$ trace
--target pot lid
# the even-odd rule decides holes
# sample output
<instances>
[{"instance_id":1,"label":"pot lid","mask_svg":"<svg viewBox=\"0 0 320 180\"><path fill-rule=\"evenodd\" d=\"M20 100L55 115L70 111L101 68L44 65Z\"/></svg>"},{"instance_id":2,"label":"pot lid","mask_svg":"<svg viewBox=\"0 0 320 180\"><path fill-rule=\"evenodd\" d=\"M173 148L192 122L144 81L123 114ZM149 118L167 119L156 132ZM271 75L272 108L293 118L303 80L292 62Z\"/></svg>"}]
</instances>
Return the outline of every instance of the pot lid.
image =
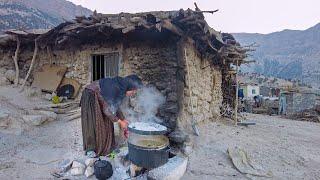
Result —
<instances>
[{"instance_id":1,"label":"pot lid","mask_svg":"<svg viewBox=\"0 0 320 180\"><path fill-rule=\"evenodd\" d=\"M146 122L137 122L129 124L128 128L130 132L131 132L143 135L162 135L166 133L167 132L167 128L164 126L156 123Z\"/></svg>"}]
</instances>

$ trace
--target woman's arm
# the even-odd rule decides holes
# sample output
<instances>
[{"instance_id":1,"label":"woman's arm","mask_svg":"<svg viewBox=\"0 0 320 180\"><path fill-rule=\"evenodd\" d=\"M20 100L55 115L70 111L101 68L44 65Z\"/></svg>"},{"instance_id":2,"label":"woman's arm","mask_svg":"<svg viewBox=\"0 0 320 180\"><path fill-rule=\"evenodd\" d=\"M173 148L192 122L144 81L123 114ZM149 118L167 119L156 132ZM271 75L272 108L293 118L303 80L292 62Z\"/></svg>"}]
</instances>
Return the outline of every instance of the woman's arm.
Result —
<instances>
[{"instance_id":1,"label":"woman's arm","mask_svg":"<svg viewBox=\"0 0 320 180\"><path fill-rule=\"evenodd\" d=\"M100 94L99 92L97 96L98 97L98 101L101 109L104 115L113 122L118 122L119 118L111 112L111 111L108 105L101 95Z\"/></svg>"},{"instance_id":2,"label":"woman's arm","mask_svg":"<svg viewBox=\"0 0 320 180\"><path fill-rule=\"evenodd\" d=\"M119 107L116 113L116 116L121 120L125 120L125 117L121 109Z\"/></svg>"}]
</instances>

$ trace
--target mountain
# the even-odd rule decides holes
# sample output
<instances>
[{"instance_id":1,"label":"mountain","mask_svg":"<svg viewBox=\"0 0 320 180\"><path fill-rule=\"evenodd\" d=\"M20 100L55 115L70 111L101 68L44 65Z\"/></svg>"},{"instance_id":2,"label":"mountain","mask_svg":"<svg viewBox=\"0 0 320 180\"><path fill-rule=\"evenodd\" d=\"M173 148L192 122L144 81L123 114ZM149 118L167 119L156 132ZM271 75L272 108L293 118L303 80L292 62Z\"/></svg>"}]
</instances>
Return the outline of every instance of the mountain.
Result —
<instances>
[{"instance_id":1,"label":"mountain","mask_svg":"<svg viewBox=\"0 0 320 180\"><path fill-rule=\"evenodd\" d=\"M256 51L252 52L252 57L256 62L256 63L242 69L245 71L254 72L270 76L288 79L296 79L301 81L304 83L309 84L315 87L320 87L320 23L304 31L296 30L285 30L278 32L268 34L246 33L237 33L233 34L237 40L243 45L248 45L256 43L257 47L255 49Z\"/></svg>"},{"instance_id":2,"label":"mountain","mask_svg":"<svg viewBox=\"0 0 320 180\"><path fill-rule=\"evenodd\" d=\"M72 20L75 16L84 15L88 16L88 15L92 14L91 10L76 5L68 1L64 0L0 0L0 32L9 29L46 29L51 28L66 20Z\"/></svg>"}]
</instances>

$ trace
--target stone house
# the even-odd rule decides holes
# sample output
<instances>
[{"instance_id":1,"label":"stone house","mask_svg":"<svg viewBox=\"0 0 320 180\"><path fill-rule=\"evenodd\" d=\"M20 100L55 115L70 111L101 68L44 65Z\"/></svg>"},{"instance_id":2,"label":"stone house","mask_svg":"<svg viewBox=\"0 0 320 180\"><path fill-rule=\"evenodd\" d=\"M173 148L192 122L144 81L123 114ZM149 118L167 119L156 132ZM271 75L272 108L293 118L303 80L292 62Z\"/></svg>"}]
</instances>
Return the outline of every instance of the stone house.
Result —
<instances>
[{"instance_id":1,"label":"stone house","mask_svg":"<svg viewBox=\"0 0 320 180\"><path fill-rule=\"evenodd\" d=\"M260 86L260 95L267 97L279 97L280 95L281 89L276 87L264 86Z\"/></svg>"},{"instance_id":2,"label":"stone house","mask_svg":"<svg viewBox=\"0 0 320 180\"><path fill-rule=\"evenodd\" d=\"M0 38L1 53L3 58L0 58L0 67L8 69L19 68L19 78L25 78L28 71L32 72L26 82L32 83L33 73L38 71L44 64L50 64L68 67L65 76L76 80L84 86L93 81L105 77L118 75L123 76L134 73L141 77L145 83L155 86L166 98L166 102L159 110L158 115L170 130L180 129L191 133L191 114L195 117L197 122L214 119L220 116L220 106L225 100L232 104L234 88L230 82L233 76L229 73L237 60L240 65L246 56L246 50L240 46L230 34L218 32L208 26L201 11L188 10L140 13L134 14L123 13L111 15L95 13L89 17L77 17L74 21L61 24L47 32L41 33L22 31L8 31L6 36ZM15 51L18 55L16 66L12 58ZM190 106L194 107L192 112ZM20 48L19 52L16 47Z\"/></svg>"},{"instance_id":3,"label":"stone house","mask_svg":"<svg viewBox=\"0 0 320 180\"><path fill-rule=\"evenodd\" d=\"M285 114L289 116L294 115L303 111L306 110L315 108L316 106L320 104L320 99L318 94L314 92L303 90L305 91L287 91L281 92L279 104L280 108L282 107L283 111L280 111L280 114Z\"/></svg>"},{"instance_id":4,"label":"stone house","mask_svg":"<svg viewBox=\"0 0 320 180\"><path fill-rule=\"evenodd\" d=\"M251 99L253 99L254 96L260 95L260 88L257 84L253 84L243 83L239 85L240 87L239 86L239 91L242 91L242 93L244 96L244 98Z\"/></svg>"}]
</instances>

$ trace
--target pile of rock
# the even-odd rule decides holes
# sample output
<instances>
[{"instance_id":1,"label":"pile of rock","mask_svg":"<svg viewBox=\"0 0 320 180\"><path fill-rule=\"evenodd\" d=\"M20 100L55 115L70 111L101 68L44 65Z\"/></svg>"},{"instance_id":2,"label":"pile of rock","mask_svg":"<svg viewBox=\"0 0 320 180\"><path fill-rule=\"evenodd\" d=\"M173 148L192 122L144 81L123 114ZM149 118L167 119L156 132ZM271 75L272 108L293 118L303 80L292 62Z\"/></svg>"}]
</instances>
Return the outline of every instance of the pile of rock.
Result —
<instances>
[{"instance_id":1,"label":"pile of rock","mask_svg":"<svg viewBox=\"0 0 320 180\"><path fill-rule=\"evenodd\" d=\"M27 124L35 126L39 126L45 123L46 122L51 122L56 120L57 118L57 114L53 112L49 111L36 111L36 112L30 115L26 115L22 116L22 118Z\"/></svg>"},{"instance_id":2,"label":"pile of rock","mask_svg":"<svg viewBox=\"0 0 320 180\"><path fill-rule=\"evenodd\" d=\"M71 175L76 176L85 175L87 178L92 176L94 173L94 167L93 169L94 162L98 159L92 158L90 158L86 160L84 164L79 161L73 161L72 166L70 171Z\"/></svg>"},{"instance_id":3,"label":"pile of rock","mask_svg":"<svg viewBox=\"0 0 320 180\"><path fill-rule=\"evenodd\" d=\"M81 176L85 175L88 178L94 175L94 164L97 159L95 158L89 158L84 161L84 162L80 160L72 160L74 161L69 160L65 160L58 164L59 167L52 172L52 176L60 178L60 177L75 176Z\"/></svg>"}]
</instances>

